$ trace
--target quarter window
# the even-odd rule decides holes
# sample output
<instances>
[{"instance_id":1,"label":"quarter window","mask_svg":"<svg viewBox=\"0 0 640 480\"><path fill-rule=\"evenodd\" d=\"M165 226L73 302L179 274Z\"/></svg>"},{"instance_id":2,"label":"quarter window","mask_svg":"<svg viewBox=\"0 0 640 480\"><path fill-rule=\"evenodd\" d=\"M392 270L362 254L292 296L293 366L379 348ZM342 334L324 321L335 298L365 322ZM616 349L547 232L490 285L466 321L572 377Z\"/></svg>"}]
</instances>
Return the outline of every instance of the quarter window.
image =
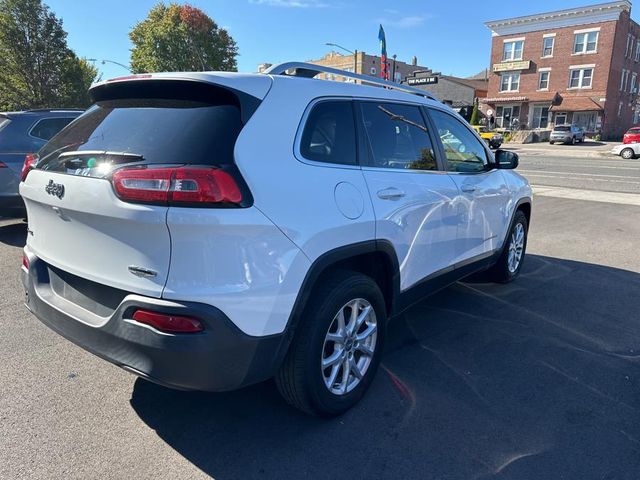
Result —
<instances>
[{"instance_id":1,"label":"quarter window","mask_svg":"<svg viewBox=\"0 0 640 480\"><path fill-rule=\"evenodd\" d=\"M382 168L422 170L437 170L437 165L432 144L419 107L407 105L371 102L362 102L362 117L371 150L371 166Z\"/></svg>"},{"instance_id":2,"label":"quarter window","mask_svg":"<svg viewBox=\"0 0 640 480\"><path fill-rule=\"evenodd\" d=\"M502 61L508 61L521 60L523 57L523 46L524 42L521 40L518 41L504 42L503 57Z\"/></svg>"},{"instance_id":3,"label":"quarter window","mask_svg":"<svg viewBox=\"0 0 640 480\"><path fill-rule=\"evenodd\" d=\"M539 77L539 84L538 88L541 90L548 90L549 86L549 78L550 72L548 71L541 71Z\"/></svg>"},{"instance_id":4,"label":"quarter window","mask_svg":"<svg viewBox=\"0 0 640 480\"><path fill-rule=\"evenodd\" d=\"M554 41L554 37L544 37L543 40L543 48L542 57L549 57L553 56Z\"/></svg>"},{"instance_id":5,"label":"quarter window","mask_svg":"<svg viewBox=\"0 0 640 480\"><path fill-rule=\"evenodd\" d=\"M596 52L597 47L598 33L597 31L590 31L592 32L579 33L575 34L574 41L574 49L573 53L575 54L592 53Z\"/></svg>"},{"instance_id":6,"label":"quarter window","mask_svg":"<svg viewBox=\"0 0 640 480\"><path fill-rule=\"evenodd\" d=\"M569 88L590 88L592 84L593 68L585 68L583 69L575 69L570 71L570 77Z\"/></svg>"},{"instance_id":7,"label":"quarter window","mask_svg":"<svg viewBox=\"0 0 640 480\"><path fill-rule=\"evenodd\" d=\"M518 91L519 87L520 73L506 73L501 76L500 92Z\"/></svg>"},{"instance_id":8,"label":"quarter window","mask_svg":"<svg viewBox=\"0 0 640 480\"><path fill-rule=\"evenodd\" d=\"M48 141L73 120L73 118L50 118L38 121L30 131L29 135L43 140Z\"/></svg>"},{"instance_id":9,"label":"quarter window","mask_svg":"<svg viewBox=\"0 0 640 480\"><path fill-rule=\"evenodd\" d=\"M348 101L327 101L319 103L315 106L308 117L301 139L300 152L304 158L314 161L336 164L356 165L356 139L352 103Z\"/></svg>"},{"instance_id":10,"label":"quarter window","mask_svg":"<svg viewBox=\"0 0 640 480\"><path fill-rule=\"evenodd\" d=\"M486 150L483 145L471 131L453 116L439 110L431 109L430 114L435 124L447 161L447 170L452 172L471 173L484 171L488 162Z\"/></svg>"}]
</instances>

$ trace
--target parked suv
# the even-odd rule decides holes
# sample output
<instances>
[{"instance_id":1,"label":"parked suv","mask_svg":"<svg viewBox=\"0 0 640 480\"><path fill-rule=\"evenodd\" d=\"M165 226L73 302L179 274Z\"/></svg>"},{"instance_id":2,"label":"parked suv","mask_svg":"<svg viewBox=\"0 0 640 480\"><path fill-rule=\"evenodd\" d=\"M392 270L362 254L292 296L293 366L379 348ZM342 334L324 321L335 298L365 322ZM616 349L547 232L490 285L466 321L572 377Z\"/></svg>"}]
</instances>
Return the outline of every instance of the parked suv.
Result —
<instances>
[{"instance_id":1,"label":"parked suv","mask_svg":"<svg viewBox=\"0 0 640 480\"><path fill-rule=\"evenodd\" d=\"M18 190L22 169L27 155L37 152L50 139L70 122L83 112L79 110L29 110L31 111L0 113L0 217L19 217L25 215L25 207L19 195Z\"/></svg>"},{"instance_id":2,"label":"parked suv","mask_svg":"<svg viewBox=\"0 0 640 480\"><path fill-rule=\"evenodd\" d=\"M557 142L561 143L570 144L575 144L580 142L584 142L585 138L584 130L581 128L574 125L556 125L553 129L550 134L550 144L553 144Z\"/></svg>"},{"instance_id":3,"label":"parked suv","mask_svg":"<svg viewBox=\"0 0 640 480\"><path fill-rule=\"evenodd\" d=\"M303 78L324 71L374 82L371 78L305 63L274 66L267 74L183 73L142 75L98 83L90 90L96 104L40 151L20 190L28 209L29 230L22 268L27 308L52 329L95 354L149 380L175 388L220 391L235 389L273 377L287 402L311 414L337 415L355 404L369 387L380 361L388 321L429 294L481 269L495 281L508 282L518 277L524 260L533 194L526 180L515 172L517 155L508 151L493 152L460 116L419 89L378 81L389 88Z\"/></svg>"}]
</instances>

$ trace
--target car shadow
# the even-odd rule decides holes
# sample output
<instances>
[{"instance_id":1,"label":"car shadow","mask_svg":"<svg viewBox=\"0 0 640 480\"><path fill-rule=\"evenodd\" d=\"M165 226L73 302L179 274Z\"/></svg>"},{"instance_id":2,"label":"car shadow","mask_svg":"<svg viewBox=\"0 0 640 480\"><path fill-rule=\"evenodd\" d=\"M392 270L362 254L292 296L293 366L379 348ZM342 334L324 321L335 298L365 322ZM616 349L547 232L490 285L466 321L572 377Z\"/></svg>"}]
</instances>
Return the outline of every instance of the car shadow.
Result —
<instances>
[{"instance_id":1,"label":"car shadow","mask_svg":"<svg viewBox=\"0 0 640 480\"><path fill-rule=\"evenodd\" d=\"M27 225L23 220L16 220L11 223L0 224L0 243L16 247L22 247L26 244ZM0 220L11 220L0 217Z\"/></svg>"},{"instance_id":2,"label":"car shadow","mask_svg":"<svg viewBox=\"0 0 640 480\"><path fill-rule=\"evenodd\" d=\"M529 254L519 280L511 284L458 283L422 302L390 325L387 346L377 378L361 403L343 416L328 420L309 417L283 404L272 381L234 392L221 394L174 391L137 379L130 403L137 414L165 442L207 474L219 479L271 478L402 478L492 479L589 478L633 479L640 471L640 324L637 309L640 275L630 271Z\"/></svg>"}]
</instances>

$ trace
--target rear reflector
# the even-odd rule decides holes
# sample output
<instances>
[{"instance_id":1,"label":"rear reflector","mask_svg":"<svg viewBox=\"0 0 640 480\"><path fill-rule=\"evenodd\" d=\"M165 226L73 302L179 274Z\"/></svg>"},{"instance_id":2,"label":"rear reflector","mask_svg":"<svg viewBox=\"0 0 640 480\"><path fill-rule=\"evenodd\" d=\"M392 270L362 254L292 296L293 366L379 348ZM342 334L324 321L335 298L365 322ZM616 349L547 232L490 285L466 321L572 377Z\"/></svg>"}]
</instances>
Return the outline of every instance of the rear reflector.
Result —
<instances>
[{"instance_id":1,"label":"rear reflector","mask_svg":"<svg viewBox=\"0 0 640 480\"><path fill-rule=\"evenodd\" d=\"M22 267L25 268L28 272L29 268L29 261L27 256L23 254L22 261Z\"/></svg>"},{"instance_id":2,"label":"rear reflector","mask_svg":"<svg viewBox=\"0 0 640 480\"><path fill-rule=\"evenodd\" d=\"M126 168L118 170L112 175L112 182L117 195L122 201L174 205L239 204L243 201L242 193L237 183L232 175L222 169L208 168L180 167L176 168Z\"/></svg>"},{"instance_id":3,"label":"rear reflector","mask_svg":"<svg viewBox=\"0 0 640 480\"><path fill-rule=\"evenodd\" d=\"M204 330L203 324L198 320L194 318L185 316L170 315L144 310L136 310L131 318L140 323L148 325L160 331L171 333L196 333Z\"/></svg>"},{"instance_id":4,"label":"rear reflector","mask_svg":"<svg viewBox=\"0 0 640 480\"><path fill-rule=\"evenodd\" d=\"M24 182L27 177L28 173L33 169L37 159L36 155L32 154L27 154L25 158L23 166L21 172L21 182Z\"/></svg>"}]
</instances>

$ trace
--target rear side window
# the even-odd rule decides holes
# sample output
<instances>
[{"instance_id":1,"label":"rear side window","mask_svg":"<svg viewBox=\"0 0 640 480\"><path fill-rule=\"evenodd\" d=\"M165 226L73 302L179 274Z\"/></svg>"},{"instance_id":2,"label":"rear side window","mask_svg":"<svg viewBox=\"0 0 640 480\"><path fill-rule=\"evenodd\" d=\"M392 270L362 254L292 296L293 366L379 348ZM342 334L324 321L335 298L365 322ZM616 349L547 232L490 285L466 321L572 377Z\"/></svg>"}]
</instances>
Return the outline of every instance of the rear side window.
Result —
<instances>
[{"instance_id":1,"label":"rear side window","mask_svg":"<svg viewBox=\"0 0 640 480\"><path fill-rule=\"evenodd\" d=\"M373 167L383 168L425 170L437 170L437 165L432 144L419 107L410 105L369 102L362 102L361 107L365 129L371 149Z\"/></svg>"},{"instance_id":2,"label":"rear side window","mask_svg":"<svg viewBox=\"0 0 640 480\"><path fill-rule=\"evenodd\" d=\"M357 164L356 151L356 139L352 101L324 101L314 106L307 119L301 139L300 152L303 157L309 160L334 164L353 165Z\"/></svg>"},{"instance_id":3,"label":"rear side window","mask_svg":"<svg viewBox=\"0 0 640 480\"><path fill-rule=\"evenodd\" d=\"M95 176L105 176L115 166L122 163L221 166L234 164L233 150L238 136L243 126L240 107L234 96L219 88L222 93L207 91L208 97L206 101L183 98L120 98L100 100L70 126L52 139L39 153L39 159L36 168L78 175Z\"/></svg>"},{"instance_id":4,"label":"rear side window","mask_svg":"<svg viewBox=\"0 0 640 480\"><path fill-rule=\"evenodd\" d=\"M632 128L626 133L633 134L638 134L640 133L640 129L638 128ZM1 122L0 124L0 130L1 128Z\"/></svg>"},{"instance_id":5,"label":"rear side window","mask_svg":"<svg viewBox=\"0 0 640 480\"><path fill-rule=\"evenodd\" d=\"M10 119L0 116L0 131L1 131L10 123Z\"/></svg>"},{"instance_id":6,"label":"rear side window","mask_svg":"<svg viewBox=\"0 0 640 480\"><path fill-rule=\"evenodd\" d=\"M29 135L43 140L48 141L72 121L74 119L68 117L66 118L53 118L43 119L39 121L33 126L29 132Z\"/></svg>"}]
</instances>

